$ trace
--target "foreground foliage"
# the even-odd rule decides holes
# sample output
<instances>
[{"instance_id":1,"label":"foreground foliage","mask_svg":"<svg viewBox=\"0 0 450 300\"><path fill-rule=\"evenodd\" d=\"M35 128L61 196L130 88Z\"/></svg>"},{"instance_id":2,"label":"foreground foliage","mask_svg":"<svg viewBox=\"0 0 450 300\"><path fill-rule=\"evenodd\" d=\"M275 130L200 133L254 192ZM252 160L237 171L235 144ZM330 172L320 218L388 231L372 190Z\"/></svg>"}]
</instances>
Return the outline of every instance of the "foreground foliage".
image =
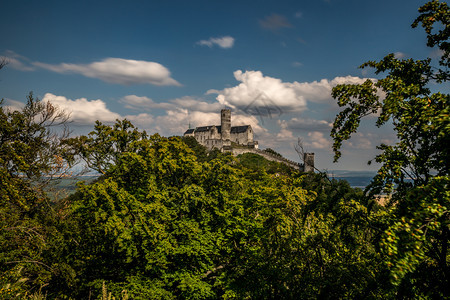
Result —
<instances>
[{"instance_id":1,"label":"foreground foliage","mask_svg":"<svg viewBox=\"0 0 450 300\"><path fill-rule=\"evenodd\" d=\"M86 298L100 294L107 288L109 295L119 298L126 294L131 299L215 298L303 298L318 295L327 298L385 294L372 274L377 274L380 259L371 242L374 237L367 224L367 210L361 194L344 183L323 181L321 176L303 174L266 161L259 161L252 155L244 155L237 159L228 154L197 155L191 149L201 145L187 144L177 137L165 138L158 135L148 136L139 132L127 121L118 121L114 126L99 124L89 136L63 140L59 145L60 155L72 161L79 157L92 166L101 166L103 175L91 184L80 183L77 192L63 202L54 203L26 177L16 175L17 181L30 187L19 191L42 200L45 205L37 205L35 209L15 212L16 218L3 219L2 296L14 298L32 294L45 295L49 298ZM102 143L109 145L111 160L100 160L91 149L106 149ZM19 222L26 235L10 234L9 222ZM17 199L3 197L2 209L6 212ZM367 275L348 282L356 271ZM28 198L25 203L32 204L35 198Z\"/></svg>"},{"instance_id":2,"label":"foreground foliage","mask_svg":"<svg viewBox=\"0 0 450 300\"><path fill-rule=\"evenodd\" d=\"M66 135L64 130L58 134L52 131L53 126L66 124L67 115L49 103L43 103L29 94L27 103L22 111L14 111L0 104L0 273L0 295L2 299L17 298L34 291L54 280L55 288L59 285L56 281L61 281L70 284L73 273L72 269L66 264L57 247L61 246L63 237L59 227L64 220L64 216L58 206L51 205L44 190L54 176L63 174L66 167L62 155L64 148L61 142Z\"/></svg>"},{"instance_id":3,"label":"foreground foliage","mask_svg":"<svg viewBox=\"0 0 450 300\"><path fill-rule=\"evenodd\" d=\"M369 262L378 259L373 249L364 250L372 237L363 233L367 228L365 220L366 210L361 202L361 196L348 186L341 187L346 193L348 202L341 199L334 203L341 215L336 217L327 210L321 211L308 209L320 201L315 190L303 188L306 175L302 175L292 170L290 176L274 172L274 166L265 162L267 169L255 164L248 164L249 158L242 157L240 162L230 155L217 153L214 159L201 162L190 148L178 138L165 138L155 135L148 138L131 141L134 152L124 152L95 184L80 185L78 192L72 196L73 210L72 216L78 223L76 242L68 249L81 280L76 297L86 297L91 289L98 290L105 281L112 292L118 294L125 289L132 299L161 299L184 298L189 299L307 297L319 294L326 298L362 295L376 292L368 289L368 284L376 284L372 278L366 277L348 287L343 285L355 270L365 273L361 268L373 269ZM361 219L354 229L348 227L349 219ZM310 174L310 181L321 180ZM90 135L96 141L98 131Z\"/></svg>"},{"instance_id":4,"label":"foreground foliage","mask_svg":"<svg viewBox=\"0 0 450 300\"><path fill-rule=\"evenodd\" d=\"M383 250L387 255L386 263L390 269L391 281L399 287L399 297L450 297L449 247L450 207L449 182L450 159L449 155L450 135L450 95L436 91L449 80L450 50L448 39L450 34L450 10L446 3L432 0L419 9L421 14L411 26L416 27L421 24L427 34L427 45L438 49L441 56L437 67L432 66L432 60L397 59L393 54L388 55L380 61L370 61L360 66L374 68L376 74L387 74L384 78L377 81L367 80L364 84L354 85L339 85L333 89L333 97L337 98L340 106L345 107L335 120L332 132L336 161L341 154L339 150L343 141L349 139L352 133L357 131L362 117L380 112L377 118L377 127L392 122L398 141L392 145L382 144L377 147L382 152L374 159L383 165L367 190L370 195L386 193L391 195L388 223L389 227L385 231L382 241ZM382 91L385 96L380 99L378 91Z\"/></svg>"}]
</instances>

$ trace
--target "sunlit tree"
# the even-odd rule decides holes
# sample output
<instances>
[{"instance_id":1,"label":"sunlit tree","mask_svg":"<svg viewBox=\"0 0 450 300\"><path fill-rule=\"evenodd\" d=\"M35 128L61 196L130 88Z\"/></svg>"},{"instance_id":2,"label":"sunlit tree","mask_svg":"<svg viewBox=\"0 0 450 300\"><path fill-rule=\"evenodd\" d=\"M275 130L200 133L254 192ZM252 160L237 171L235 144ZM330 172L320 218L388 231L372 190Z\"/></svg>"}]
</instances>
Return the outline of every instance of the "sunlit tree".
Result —
<instances>
[{"instance_id":1,"label":"sunlit tree","mask_svg":"<svg viewBox=\"0 0 450 300\"><path fill-rule=\"evenodd\" d=\"M334 140L335 161L341 156L340 149L343 142L356 132L363 117L380 112L376 123L378 127L391 123L397 136L397 142L390 144L382 144L377 147L381 152L374 160L382 165L378 172L367 189L369 195L384 193L390 195L388 228L385 233L382 245L387 256L386 263L390 267L392 282L399 286L398 294L407 297L430 295L437 297L449 297L449 254L450 196L448 191L450 163L449 151L450 139L450 97L445 86L449 78L450 50L449 42L450 26L450 10L445 2L431 1L419 8L420 16L413 22L412 27L422 26L427 34L427 45L438 50L441 59L435 66L430 58L419 60L397 58L391 53L379 61L370 61L363 64L362 68L370 67L374 69L376 74L385 76L376 81L368 80L362 84L350 85L339 85L333 89L332 95L343 109L336 117L331 134ZM382 91L385 96L380 98L378 91Z\"/></svg>"}]
</instances>

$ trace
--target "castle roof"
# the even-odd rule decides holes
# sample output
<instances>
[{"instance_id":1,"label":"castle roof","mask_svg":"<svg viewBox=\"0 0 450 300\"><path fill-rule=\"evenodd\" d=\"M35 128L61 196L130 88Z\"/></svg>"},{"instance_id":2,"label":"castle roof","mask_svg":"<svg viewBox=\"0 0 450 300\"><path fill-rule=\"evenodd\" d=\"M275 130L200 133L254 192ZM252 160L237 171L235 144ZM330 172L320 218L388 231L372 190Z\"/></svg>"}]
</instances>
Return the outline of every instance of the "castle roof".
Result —
<instances>
[{"instance_id":1,"label":"castle roof","mask_svg":"<svg viewBox=\"0 0 450 300\"><path fill-rule=\"evenodd\" d=\"M206 126L196 127L195 132L203 132L208 131L213 127L214 127L214 125L208 125L210 126ZM216 127L221 127L219 126L215 126Z\"/></svg>"},{"instance_id":2,"label":"castle roof","mask_svg":"<svg viewBox=\"0 0 450 300\"><path fill-rule=\"evenodd\" d=\"M247 131L250 126L251 125L245 125L241 126L232 126L231 129L231 133L242 133Z\"/></svg>"},{"instance_id":3,"label":"castle roof","mask_svg":"<svg viewBox=\"0 0 450 300\"><path fill-rule=\"evenodd\" d=\"M207 126L203 126L197 127L194 129L189 129L183 134L191 134L195 132L205 132L211 130L211 128L216 127L218 131L218 133L221 133L221 125L211 125ZM243 133L247 131L249 129L250 125L245 125L241 126L232 126L231 129L231 133Z\"/></svg>"}]
</instances>

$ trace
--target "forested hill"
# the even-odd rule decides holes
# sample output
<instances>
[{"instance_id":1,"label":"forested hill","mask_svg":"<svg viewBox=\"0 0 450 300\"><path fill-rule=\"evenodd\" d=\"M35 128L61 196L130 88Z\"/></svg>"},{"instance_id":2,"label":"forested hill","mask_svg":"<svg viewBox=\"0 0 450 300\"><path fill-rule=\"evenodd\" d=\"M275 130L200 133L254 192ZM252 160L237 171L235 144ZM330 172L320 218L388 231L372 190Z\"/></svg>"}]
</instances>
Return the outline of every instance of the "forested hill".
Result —
<instances>
[{"instance_id":1,"label":"forested hill","mask_svg":"<svg viewBox=\"0 0 450 300\"><path fill-rule=\"evenodd\" d=\"M2 244L6 251L2 251L3 282L9 286L4 295L8 292L24 295L41 287L50 298L59 297L88 298L90 294L100 295L103 287L117 298L124 293L133 299L184 298L307 298L319 293L331 297L343 297L349 293L364 294L375 279L369 276L378 265L374 264L375 252L365 250L374 238L368 234L367 207L377 211L376 204L367 203L361 192L352 189L343 182L331 182L319 175L300 173L282 164L270 162L251 153L235 158L231 154L195 152L179 137L166 138L156 135L148 136L125 121L112 126L98 125L90 136L67 139L62 154L69 162L77 156L102 174L94 183L78 185L77 192L65 200L54 203L37 196L24 176L20 178L22 188L14 190L18 198L1 198L11 203L2 206L2 212L9 219L3 219ZM368 275L355 282L352 273L356 267ZM11 174L4 183L13 187L17 179ZM352 277L352 288L345 286Z\"/></svg>"},{"instance_id":2,"label":"forested hill","mask_svg":"<svg viewBox=\"0 0 450 300\"><path fill-rule=\"evenodd\" d=\"M267 160L262 156L252 152L246 153L245 152L236 156L238 161L245 167L251 170L257 171L260 170L264 170L270 174L278 173L287 175L292 174L295 170L299 169L290 167L295 163L285 164L281 162L270 160L272 161ZM214 149L210 151L204 146L197 142L195 138L189 136L185 137L182 137L182 139L194 152L198 160L202 162L206 161L210 161L215 158L221 153L218 149ZM266 152L272 156L279 157L281 161L285 160L291 162L286 159L280 154L269 148L260 152Z\"/></svg>"},{"instance_id":3,"label":"forested hill","mask_svg":"<svg viewBox=\"0 0 450 300\"><path fill-rule=\"evenodd\" d=\"M208 298L340 298L391 297L399 291L390 271L390 248L393 244L384 234L390 223L389 208L381 207L359 189L353 189L344 181L329 180L324 174L304 173L250 153L235 157L229 153L209 152L196 143L187 142L178 137L165 138L157 134L150 136L138 130L125 119L109 127L98 122L90 135L56 140L53 134L40 126L4 132L4 138L15 133L14 144L2 143L1 238L2 297L8 299L43 293L49 298L86 299L93 295L111 295L117 298L139 299ZM49 172L56 175L79 160L102 175L92 183L79 183L74 194L55 203L50 200L41 187L47 183ZM18 120L34 120L37 114L2 111L10 129L19 124ZM43 112L50 107L30 97L27 108ZM40 149L45 145L54 152L30 151ZM42 135L35 135L41 129Z\"/></svg>"}]
</instances>

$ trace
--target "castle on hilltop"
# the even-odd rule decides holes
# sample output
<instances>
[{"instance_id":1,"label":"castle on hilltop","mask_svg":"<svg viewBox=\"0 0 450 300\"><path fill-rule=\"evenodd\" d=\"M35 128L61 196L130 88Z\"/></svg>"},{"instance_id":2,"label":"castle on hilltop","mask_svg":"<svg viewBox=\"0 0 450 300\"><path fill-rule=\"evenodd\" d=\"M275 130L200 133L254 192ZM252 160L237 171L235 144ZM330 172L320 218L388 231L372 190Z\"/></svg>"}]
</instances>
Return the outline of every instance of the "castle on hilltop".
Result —
<instances>
[{"instance_id":1,"label":"castle on hilltop","mask_svg":"<svg viewBox=\"0 0 450 300\"><path fill-rule=\"evenodd\" d=\"M224 151L228 151L232 149L232 143L239 145L257 149L258 147L258 142L254 140L254 134L251 125L235 126L231 126L231 109L221 109L221 125L212 125L197 127L194 129L188 129L184 134L184 136L192 136L201 144L211 150L215 148Z\"/></svg>"},{"instance_id":2,"label":"castle on hilltop","mask_svg":"<svg viewBox=\"0 0 450 300\"><path fill-rule=\"evenodd\" d=\"M223 152L226 151L231 152L235 155L246 153L252 153L257 154L271 161L274 161L286 164L296 169L306 172L314 172L314 153L304 153L303 158L304 164L300 164L280 156L277 156L269 152L260 150L258 148L258 141L254 141L254 133L251 125L235 126L231 126L231 109L221 109L221 125L212 125L197 127L194 129L189 128L184 134L185 137L190 136L195 138L197 142L211 150L217 148Z\"/></svg>"}]
</instances>

